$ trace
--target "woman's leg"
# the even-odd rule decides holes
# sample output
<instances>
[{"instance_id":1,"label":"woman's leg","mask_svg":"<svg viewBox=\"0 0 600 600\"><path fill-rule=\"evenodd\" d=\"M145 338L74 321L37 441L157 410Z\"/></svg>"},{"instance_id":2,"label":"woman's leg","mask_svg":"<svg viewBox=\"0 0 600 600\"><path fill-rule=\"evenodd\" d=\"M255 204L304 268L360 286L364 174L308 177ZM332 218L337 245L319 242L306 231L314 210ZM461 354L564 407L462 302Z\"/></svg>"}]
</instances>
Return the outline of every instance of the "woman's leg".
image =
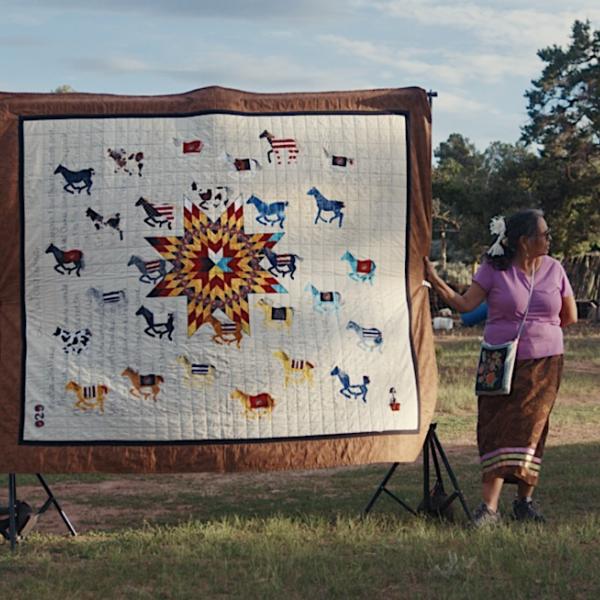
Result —
<instances>
[{"instance_id":1,"label":"woman's leg","mask_svg":"<svg viewBox=\"0 0 600 600\"><path fill-rule=\"evenodd\" d=\"M482 488L482 499L491 511L497 512L498 508L498 503L504 480L501 478L496 478L484 482Z\"/></svg>"},{"instance_id":2,"label":"woman's leg","mask_svg":"<svg viewBox=\"0 0 600 600\"><path fill-rule=\"evenodd\" d=\"M527 484L527 483L519 479L518 486L518 498L521 499L527 498L531 498L535 489L535 486Z\"/></svg>"}]
</instances>

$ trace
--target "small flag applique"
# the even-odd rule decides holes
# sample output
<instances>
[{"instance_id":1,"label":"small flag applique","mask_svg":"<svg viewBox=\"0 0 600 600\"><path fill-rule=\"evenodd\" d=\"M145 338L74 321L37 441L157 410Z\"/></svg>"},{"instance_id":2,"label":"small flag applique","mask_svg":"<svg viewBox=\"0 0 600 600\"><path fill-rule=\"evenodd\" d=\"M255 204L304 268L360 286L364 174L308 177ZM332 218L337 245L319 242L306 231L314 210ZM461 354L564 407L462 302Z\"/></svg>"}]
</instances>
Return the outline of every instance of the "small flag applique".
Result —
<instances>
[{"instance_id":1,"label":"small flag applique","mask_svg":"<svg viewBox=\"0 0 600 600\"><path fill-rule=\"evenodd\" d=\"M189 141L183 141L183 154L196 153L200 153L204 146L203 142L200 140L193 140Z\"/></svg>"}]
</instances>

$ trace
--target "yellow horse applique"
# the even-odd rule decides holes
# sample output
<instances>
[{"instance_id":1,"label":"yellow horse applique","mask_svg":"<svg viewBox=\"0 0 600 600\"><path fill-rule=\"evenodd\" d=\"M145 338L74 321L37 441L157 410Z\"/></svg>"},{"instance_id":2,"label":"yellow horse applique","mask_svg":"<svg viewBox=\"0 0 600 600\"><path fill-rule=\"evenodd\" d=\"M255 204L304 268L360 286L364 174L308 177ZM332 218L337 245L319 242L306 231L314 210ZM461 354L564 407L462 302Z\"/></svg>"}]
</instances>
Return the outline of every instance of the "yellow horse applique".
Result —
<instances>
[{"instance_id":1,"label":"yellow horse applique","mask_svg":"<svg viewBox=\"0 0 600 600\"><path fill-rule=\"evenodd\" d=\"M216 369L214 365L206 363L197 363L191 362L187 356L183 355L177 355L176 362L184 366L184 381L193 387L201 387L205 385L213 385L216 371Z\"/></svg>"},{"instance_id":2,"label":"yellow horse applique","mask_svg":"<svg viewBox=\"0 0 600 600\"><path fill-rule=\"evenodd\" d=\"M312 385L313 381L313 373L314 365L308 361L304 360L292 359L282 350L273 351L273 355L281 361L284 371L284 386L287 387L290 382L297 383L303 381L308 381L308 383Z\"/></svg>"},{"instance_id":3,"label":"yellow horse applique","mask_svg":"<svg viewBox=\"0 0 600 600\"><path fill-rule=\"evenodd\" d=\"M291 326L294 312L294 308L289 306L274 306L270 300L266 299L259 299L256 305L263 310L264 316L264 321L267 326L277 328L289 328Z\"/></svg>"},{"instance_id":4,"label":"yellow horse applique","mask_svg":"<svg viewBox=\"0 0 600 600\"><path fill-rule=\"evenodd\" d=\"M271 414L275 406L275 400L269 393L262 393L255 395L248 394L236 388L230 395L232 399L238 399L242 404L246 418L253 418Z\"/></svg>"},{"instance_id":5,"label":"yellow horse applique","mask_svg":"<svg viewBox=\"0 0 600 600\"><path fill-rule=\"evenodd\" d=\"M102 414L104 414L104 406L105 396L109 393L109 388L103 384L88 386L82 386L73 381L69 381L66 385L65 389L68 391L72 391L77 395L77 400L74 405L74 408L84 411L88 411L96 409Z\"/></svg>"}]
</instances>

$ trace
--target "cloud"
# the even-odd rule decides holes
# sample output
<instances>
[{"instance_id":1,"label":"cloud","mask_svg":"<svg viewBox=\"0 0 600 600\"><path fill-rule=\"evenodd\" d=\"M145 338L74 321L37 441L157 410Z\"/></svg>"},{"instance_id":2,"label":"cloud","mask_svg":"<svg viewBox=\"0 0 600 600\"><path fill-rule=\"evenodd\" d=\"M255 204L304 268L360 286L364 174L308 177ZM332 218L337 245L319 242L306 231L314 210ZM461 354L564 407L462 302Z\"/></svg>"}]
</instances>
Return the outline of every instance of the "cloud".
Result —
<instances>
[{"instance_id":1,"label":"cloud","mask_svg":"<svg viewBox=\"0 0 600 600\"><path fill-rule=\"evenodd\" d=\"M434 99L434 106L435 112L450 114L480 113L495 114L497 115L499 111L478 101L459 94L455 94L445 91Z\"/></svg>"},{"instance_id":2,"label":"cloud","mask_svg":"<svg viewBox=\"0 0 600 600\"><path fill-rule=\"evenodd\" d=\"M426 0L371 0L368 5L388 15L439 29L448 27L470 32L475 37L487 44L516 47L540 48L550 45L567 43L571 25L576 19L585 20L600 21L600 9L596 1L581 1L574 3L573 7L566 9L564 3L556 1L530 3L527 8L514 4L506 3L501 7L494 3L489 5L479 2L461 2Z\"/></svg>"},{"instance_id":3,"label":"cloud","mask_svg":"<svg viewBox=\"0 0 600 600\"><path fill-rule=\"evenodd\" d=\"M296 0L289 2L278 0L222 0L218 1L190 0L104 0L100 2L88 2L77 0L7 0L7 4L23 11L27 6L50 11L101 12L106 14L125 13L134 13L141 16L156 15L175 17L253 21L286 20L318 21L327 18L337 18L352 13L354 4L359 0L348 0L342 4L334 0Z\"/></svg>"},{"instance_id":4,"label":"cloud","mask_svg":"<svg viewBox=\"0 0 600 600\"><path fill-rule=\"evenodd\" d=\"M511 55L478 53L467 53L433 50L395 49L383 44L376 44L366 41L352 40L341 36L331 35L324 35L319 38L322 42L333 45L340 54L350 54L368 63L377 64L399 73L417 76L433 84L445 83L450 84L461 84L469 80L476 80L489 84L498 82L508 76L532 76L535 72L538 62L533 55L515 62ZM425 57L437 57L437 62L425 59Z\"/></svg>"},{"instance_id":5,"label":"cloud","mask_svg":"<svg viewBox=\"0 0 600 600\"><path fill-rule=\"evenodd\" d=\"M351 67L332 70L325 65L322 69L298 64L283 56L263 56L259 57L230 51L216 49L204 54L201 61L188 61L185 66L154 63L150 64L135 57L77 58L68 60L69 65L79 70L109 76L121 75L163 77L189 85L190 89L208 85L220 85L250 89L257 91L281 91L282 89L299 91L347 89L349 85L353 87L374 87L368 79L357 75Z\"/></svg>"}]
</instances>

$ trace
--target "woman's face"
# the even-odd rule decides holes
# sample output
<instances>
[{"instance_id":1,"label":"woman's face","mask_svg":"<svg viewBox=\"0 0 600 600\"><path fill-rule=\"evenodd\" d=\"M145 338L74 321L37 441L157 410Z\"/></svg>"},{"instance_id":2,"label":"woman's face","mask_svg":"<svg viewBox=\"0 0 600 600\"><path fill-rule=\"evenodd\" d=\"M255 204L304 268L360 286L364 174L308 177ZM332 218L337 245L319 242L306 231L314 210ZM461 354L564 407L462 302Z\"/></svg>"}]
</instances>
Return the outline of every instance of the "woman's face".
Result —
<instances>
[{"instance_id":1,"label":"woman's face","mask_svg":"<svg viewBox=\"0 0 600 600\"><path fill-rule=\"evenodd\" d=\"M530 258L534 258L548 254L549 251L551 238L548 226L544 218L539 218L537 224L537 232L531 237L525 238L525 242L527 253Z\"/></svg>"}]
</instances>

